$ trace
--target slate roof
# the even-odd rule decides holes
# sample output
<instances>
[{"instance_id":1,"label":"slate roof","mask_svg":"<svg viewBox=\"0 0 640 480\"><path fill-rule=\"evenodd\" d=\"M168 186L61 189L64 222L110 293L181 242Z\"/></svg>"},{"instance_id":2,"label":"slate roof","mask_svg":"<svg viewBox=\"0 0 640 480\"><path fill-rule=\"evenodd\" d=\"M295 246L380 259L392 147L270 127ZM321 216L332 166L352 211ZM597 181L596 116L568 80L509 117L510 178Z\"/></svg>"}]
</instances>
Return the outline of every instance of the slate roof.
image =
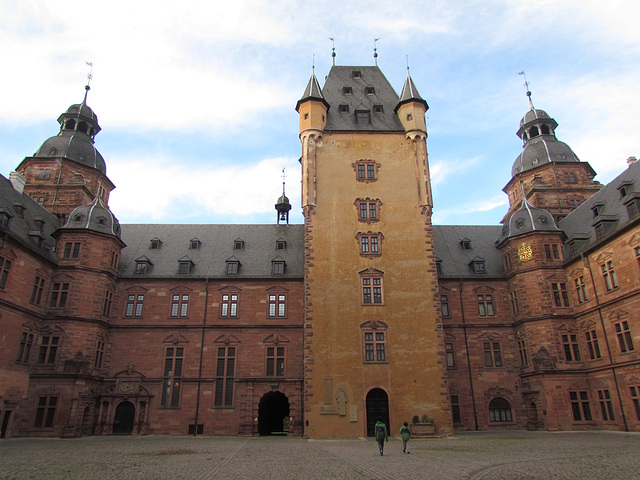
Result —
<instances>
[{"instance_id":1,"label":"slate roof","mask_svg":"<svg viewBox=\"0 0 640 480\"><path fill-rule=\"evenodd\" d=\"M470 278L489 278L504 277L504 271L501 253L496 247L496 242L500 237L503 226L438 225L434 225L433 228L436 259L441 262L441 271L440 278L455 278L459 277ZM485 261L486 274L474 274L473 261ZM469 240L471 250L465 250L461 244L462 240Z\"/></svg>"},{"instance_id":2,"label":"slate roof","mask_svg":"<svg viewBox=\"0 0 640 480\"><path fill-rule=\"evenodd\" d=\"M324 130L331 131L405 131L397 115L394 110L398 103L399 97L382 72L377 66L333 66L328 75L322 90L323 97L331 107L327 113L327 122ZM371 124L355 124L355 110L367 110L371 112ZM349 112L340 112L340 104L348 105ZM374 105L382 105L382 112L374 112ZM365 87L373 87L374 93L365 93ZM344 87L351 87L352 93L343 93ZM360 76L354 77L353 72L359 72Z\"/></svg>"},{"instance_id":3,"label":"slate roof","mask_svg":"<svg viewBox=\"0 0 640 480\"><path fill-rule=\"evenodd\" d=\"M565 260L583 253L601 243L607 242L609 237L632 223L637 223L640 217L637 215L630 219L625 203L636 198L640 199L640 162L636 162L579 206L567 216L558 222L559 228L563 230L567 237L566 243L575 242L575 254L569 248L565 248ZM601 240L596 237L595 225L604 221L606 234ZM620 187L624 184L628 195L621 199ZM594 206L599 206L599 215L595 218L593 210Z\"/></svg>"},{"instance_id":4,"label":"slate roof","mask_svg":"<svg viewBox=\"0 0 640 480\"><path fill-rule=\"evenodd\" d=\"M18 192L13 186L10 180L0 174L0 215L11 217L7 228L0 225L0 232L2 236L6 235L32 252L51 261L56 261L55 248L56 242L52 235L59 227L59 220L26 194Z\"/></svg>"},{"instance_id":5,"label":"slate roof","mask_svg":"<svg viewBox=\"0 0 640 480\"><path fill-rule=\"evenodd\" d=\"M267 277L290 278L304 278L304 225L222 225L218 224L196 225L122 224L121 238L127 246L122 252L119 268L120 275L141 278L166 277L178 276L187 278L193 277L262 278ZM145 257L150 261L151 267L146 275L135 274L136 260ZM226 261L231 259L241 262L238 275L225 275ZM285 264L285 275L272 276L272 260L283 260ZM186 261L190 260L193 264L190 274L178 275L179 260ZM279 240L286 241L286 249L277 251L275 243ZM151 239L157 239L161 242L159 249L150 249ZM196 238L200 243L199 249L190 249L190 242ZM237 239L244 242L244 249L234 249L234 244Z\"/></svg>"}]
</instances>

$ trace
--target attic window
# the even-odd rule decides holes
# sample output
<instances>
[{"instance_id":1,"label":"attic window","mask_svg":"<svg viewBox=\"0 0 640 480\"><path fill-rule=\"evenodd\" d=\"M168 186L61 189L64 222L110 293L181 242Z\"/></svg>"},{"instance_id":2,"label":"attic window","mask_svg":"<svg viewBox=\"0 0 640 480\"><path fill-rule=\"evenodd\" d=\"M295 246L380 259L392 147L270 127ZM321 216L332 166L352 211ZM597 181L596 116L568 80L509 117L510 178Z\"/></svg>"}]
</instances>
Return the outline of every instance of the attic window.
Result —
<instances>
[{"instance_id":1,"label":"attic window","mask_svg":"<svg viewBox=\"0 0 640 480\"><path fill-rule=\"evenodd\" d=\"M441 260L437 260L436 263L436 270L438 275L442 275L442 262Z\"/></svg>"},{"instance_id":2,"label":"attic window","mask_svg":"<svg viewBox=\"0 0 640 480\"><path fill-rule=\"evenodd\" d=\"M632 219L636 217L640 211L640 198L635 197L630 200L627 200L624 204L626 207L629 219Z\"/></svg>"},{"instance_id":3,"label":"attic window","mask_svg":"<svg viewBox=\"0 0 640 480\"><path fill-rule=\"evenodd\" d=\"M182 275L190 274L193 263L190 261L181 261L180 260L179 265L178 273Z\"/></svg>"},{"instance_id":4,"label":"attic window","mask_svg":"<svg viewBox=\"0 0 640 480\"><path fill-rule=\"evenodd\" d=\"M597 204L592 207L593 217L594 218L598 217L602 212L602 204Z\"/></svg>"},{"instance_id":5,"label":"attic window","mask_svg":"<svg viewBox=\"0 0 640 480\"><path fill-rule=\"evenodd\" d=\"M370 95L376 94L375 93L375 88L371 86L367 86L366 88L365 86L365 94Z\"/></svg>"},{"instance_id":6,"label":"attic window","mask_svg":"<svg viewBox=\"0 0 640 480\"><path fill-rule=\"evenodd\" d=\"M101 216L100 218L99 216L98 223L101 225L105 225L106 223L106 218Z\"/></svg>"},{"instance_id":7,"label":"attic window","mask_svg":"<svg viewBox=\"0 0 640 480\"><path fill-rule=\"evenodd\" d=\"M1 210L0 211L0 227L4 228L8 228L9 227L12 216L9 212Z\"/></svg>"},{"instance_id":8,"label":"attic window","mask_svg":"<svg viewBox=\"0 0 640 480\"><path fill-rule=\"evenodd\" d=\"M412 114L408 114L406 118L408 121L412 120L413 118Z\"/></svg>"},{"instance_id":9,"label":"attic window","mask_svg":"<svg viewBox=\"0 0 640 480\"><path fill-rule=\"evenodd\" d=\"M21 203L14 203L13 205L19 217L24 218L25 206Z\"/></svg>"},{"instance_id":10,"label":"attic window","mask_svg":"<svg viewBox=\"0 0 640 480\"><path fill-rule=\"evenodd\" d=\"M461 245L463 250L470 250L472 249L471 245L471 241L468 239L463 239L460 243Z\"/></svg>"},{"instance_id":11,"label":"attic window","mask_svg":"<svg viewBox=\"0 0 640 480\"><path fill-rule=\"evenodd\" d=\"M356 124L370 124L371 122L370 110L356 110L355 114Z\"/></svg>"},{"instance_id":12,"label":"attic window","mask_svg":"<svg viewBox=\"0 0 640 480\"><path fill-rule=\"evenodd\" d=\"M151 265L147 258L143 260L136 260L135 270L134 273L137 274L144 274L148 273L150 269L150 265Z\"/></svg>"},{"instance_id":13,"label":"attic window","mask_svg":"<svg viewBox=\"0 0 640 480\"><path fill-rule=\"evenodd\" d=\"M190 240L190 244L189 249L192 250L199 250L201 243L199 240L194 238L195 239Z\"/></svg>"},{"instance_id":14,"label":"attic window","mask_svg":"<svg viewBox=\"0 0 640 480\"><path fill-rule=\"evenodd\" d=\"M623 182L618 188L618 189L620 193L620 197L621 199L628 195L631 191L632 183L630 182Z\"/></svg>"},{"instance_id":15,"label":"attic window","mask_svg":"<svg viewBox=\"0 0 640 480\"><path fill-rule=\"evenodd\" d=\"M342 90L342 93L345 95L349 95L353 94L353 91L351 86L344 86Z\"/></svg>"},{"instance_id":16,"label":"attic window","mask_svg":"<svg viewBox=\"0 0 640 480\"><path fill-rule=\"evenodd\" d=\"M373 109L375 113L383 113L383 105L379 104L375 104L377 105L374 105Z\"/></svg>"},{"instance_id":17,"label":"attic window","mask_svg":"<svg viewBox=\"0 0 640 480\"><path fill-rule=\"evenodd\" d=\"M480 260L477 260L473 262L473 267L475 275L476 274L486 274L485 262Z\"/></svg>"},{"instance_id":18,"label":"attic window","mask_svg":"<svg viewBox=\"0 0 640 480\"><path fill-rule=\"evenodd\" d=\"M279 261L272 261L272 274L275 275L284 275L285 269L285 262L281 260L277 260Z\"/></svg>"},{"instance_id":19,"label":"attic window","mask_svg":"<svg viewBox=\"0 0 640 480\"><path fill-rule=\"evenodd\" d=\"M35 217L34 220L38 231L42 232L44 227L45 222L44 221L43 219L39 217Z\"/></svg>"},{"instance_id":20,"label":"attic window","mask_svg":"<svg viewBox=\"0 0 640 480\"><path fill-rule=\"evenodd\" d=\"M78 222L82 221L83 217L81 214L77 214L74 218L74 221Z\"/></svg>"},{"instance_id":21,"label":"attic window","mask_svg":"<svg viewBox=\"0 0 640 480\"><path fill-rule=\"evenodd\" d=\"M361 78L361 71L357 70L353 70L355 71L352 71L352 77L355 78Z\"/></svg>"},{"instance_id":22,"label":"attic window","mask_svg":"<svg viewBox=\"0 0 640 480\"><path fill-rule=\"evenodd\" d=\"M286 241L282 240L278 240L276 243L276 249L279 250L285 250L286 248Z\"/></svg>"},{"instance_id":23,"label":"attic window","mask_svg":"<svg viewBox=\"0 0 640 480\"><path fill-rule=\"evenodd\" d=\"M160 249L161 247L162 242L159 239L155 238L156 239L152 239L150 243L150 247L149 248L153 250Z\"/></svg>"},{"instance_id":24,"label":"attic window","mask_svg":"<svg viewBox=\"0 0 640 480\"><path fill-rule=\"evenodd\" d=\"M244 249L244 241L238 239L234 241L234 245L233 249L236 250L240 250Z\"/></svg>"},{"instance_id":25,"label":"attic window","mask_svg":"<svg viewBox=\"0 0 640 480\"><path fill-rule=\"evenodd\" d=\"M539 159L537 157L532 160L532 164L534 164L534 165L539 163Z\"/></svg>"},{"instance_id":26,"label":"attic window","mask_svg":"<svg viewBox=\"0 0 640 480\"><path fill-rule=\"evenodd\" d=\"M240 263L236 260L227 260L226 262L226 266L225 271L226 275L236 275L238 274Z\"/></svg>"},{"instance_id":27,"label":"attic window","mask_svg":"<svg viewBox=\"0 0 640 480\"><path fill-rule=\"evenodd\" d=\"M340 114L341 113L349 113L349 105L345 104L340 104L338 108Z\"/></svg>"},{"instance_id":28,"label":"attic window","mask_svg":"<svg viewBox=\"0 0 640 480\"><path fill-rule=\"evenodd\" d=\"M524 219L520 218L518 220L517 218L516 224L517 228L522 228L524 225Z\"/></svg>"}]
</instances>

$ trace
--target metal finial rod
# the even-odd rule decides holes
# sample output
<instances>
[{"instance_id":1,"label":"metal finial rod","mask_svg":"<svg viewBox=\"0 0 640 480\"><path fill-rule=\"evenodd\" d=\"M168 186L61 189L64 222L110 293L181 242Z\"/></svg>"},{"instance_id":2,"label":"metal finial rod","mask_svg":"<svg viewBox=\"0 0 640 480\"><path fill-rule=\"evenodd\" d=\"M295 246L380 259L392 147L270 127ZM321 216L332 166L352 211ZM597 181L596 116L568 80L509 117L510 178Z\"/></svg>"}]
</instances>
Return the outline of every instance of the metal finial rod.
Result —
<instances>
[{"instance_id":1,"label":"metal finial rod","mask_svg":"<svg viewBox=\"0 0 640 480\"><path fill-rule=\"evenodd\" d=\"M377 44L376 46L377 41L381 38L374 38L374 55L373 53L374 58L375 66L377 66L377 56L378 58L377 49Z\"/></svg>"},{"instance_id":2,"label":"metal finial rod","mask_svg":"<svg viewBox=\"0 0 640 480\"><path fill-rule=\"evenodd\" d=\"M407 72L408 71L409 73L409 64L408 55L406 55Z\"/></svg>"},{"instance_id":3,"label":"metal finial rod","mask_svg":"<svg viewBox=\"0 0 640 480\"><path fill-rule=\"evenodd\" d=\"M283 187L283 196L285 193L285 180L286 176L285 172L285 168L283 168L282 171Z\"/></svg>"},{"instance_id":4,"label":"metal finial rod","mask_svg":"<svg viewBox=\"0 0 640 480\"><path fill-rule=\"evenodd\" d=\"M518 73L518 74L523 76L524 78L524 84L526 88L526 94L529 100L530 108L534 110L534 108L531 97L531 91L530 91L528 82L526 76L524 69L523 71L519 72Z\"/></svg>"},{"instance_id":5,"label":"metal finial rod","mask_svg":"<svg viewBox=\"0 0 640 480\"><path fill-rule=\"evenodd\" d=\"M334 38L330 37L329 38L332 42L332 63L334 67L335 65L335 59L336 55L335 50L335 43Z\"/></svg>"},{"instance_id":6,"label":"metal finial rod","mask_svg":"<svg viewBox=\"0 0 640 480\"><path fill-rule=\"evenodd\" d=\"M85 87L85 94L84 98L83 103L86 104L88 92L90 89L90 82L92 78L92 75L93 63L85 60L86 66L87 64L90 68L89 72L87 76L87 83Z\"/></svg>"}]
</instances>

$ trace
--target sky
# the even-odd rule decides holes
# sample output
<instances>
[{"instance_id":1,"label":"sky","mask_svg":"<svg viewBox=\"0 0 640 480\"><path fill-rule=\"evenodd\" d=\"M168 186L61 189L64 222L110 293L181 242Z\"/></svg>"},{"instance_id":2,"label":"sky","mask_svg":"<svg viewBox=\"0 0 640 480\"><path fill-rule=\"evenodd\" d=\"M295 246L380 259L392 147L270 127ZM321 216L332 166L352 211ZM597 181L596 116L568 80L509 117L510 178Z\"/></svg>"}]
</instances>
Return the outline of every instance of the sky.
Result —
<instances>
[{"instance_id":1,"label":"sky","mask_svg":"<svg viewBox=\"0 0 640 480\"><path fill-rule=\"evenodd\" d=\"M0 0L0 174L7 177L25 157L33 155L46 139L59 133L58 116L72 104L82 102L88 73L93 74L87 103L97 115L102 129L94 143L106 160L108 176L116 186L108 204L121 223L275 223L275 202L282 192L282 172L285 168L286 192L292 205L290 223L301 223L299 121L295 106L309 80L313 66L321 84L331 68L331 38L335 39L336 65L373 65L374 41L377 37L378 65L399 94L408 68L421 96L428 102L428 147L434 197L433 224L497 225L507 211L508 201L502 189L510 179L511 166L523 148L516 132L529 106L521 70L525 72L535 107L544 110L560 124L555 135L598 172L596 179L605 184L624 170L629 156L640 156L638 126L640 70L640 1L547 0L523 1L499 0L372 1L236 0L232 2L143 0L98 2L76 1Z\"/></svg>"}]
</instances>

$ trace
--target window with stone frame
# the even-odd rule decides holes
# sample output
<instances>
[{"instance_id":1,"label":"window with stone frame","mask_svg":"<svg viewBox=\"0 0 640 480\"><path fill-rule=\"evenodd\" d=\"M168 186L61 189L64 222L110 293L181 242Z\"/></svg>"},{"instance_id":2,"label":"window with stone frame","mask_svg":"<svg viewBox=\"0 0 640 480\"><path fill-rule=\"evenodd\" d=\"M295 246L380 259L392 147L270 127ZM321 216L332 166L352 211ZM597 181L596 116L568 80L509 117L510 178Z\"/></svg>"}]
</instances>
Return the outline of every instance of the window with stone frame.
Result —
<instances>
[{"instance_id":1,"label":"window with stone frame","mask_svg":"<svg viewBox=\"0 0 640 480\"><path fill-rule=\"evenodd\" d=\"M9 273L12 263L12 261L0 255L0 289L5 289L6 284L8 279Z\"/></svg>"},{"instance_id":2,"label":"window with stone frame","mask_svg":"<svg viewBox=\"0 0 640 480\"><path fill-rule=\"evenodd\" d=\"M367 322L361 326L364 350L364 356L363 360L365 364L373 364L388 363L387 325L380 322Z\"/></svg>"},{"instance_id":3,"label":"window with stone frame","mask_svg":"<svg viewBox=\"0 0 640 480\"><path fill-rule=\"evenodd\" d=\"M161 400L161 407L175 408L179 406L181 386L182 382L182 372L184 352L184 347L166 347L165 354Z\"/></svg>"},{"instance_id":4,"label":"window with stone frame","mask_svg":"<svg viewBox=\"0 0 640 480\"><path fill-rule=\"evenodd\" d=\"M562 282L558 282L556 283L552 283L552 291L555 307L568 307L570 306L568 293L566 283Z\"/></svg>"},{"instance_id":5,"label":"window with stone frame","mask_svg":"<svg viewBox=\"0 0 640 480\"><path fill-rule=\"evenodd\" d=\"M102 368L105 351L105 343L102 339L96 341L96 347L94 357L94 362L93 367L97 369L101 369Z\"/></svg>"},{"instance_id":6,"label":"window with stone frame","mask_svg":"<svg viewBox=\"0 0 640 480\"><path fill-rule=\"evenodd\" d=\"M358 220L365 223L378 222L380 217L380 210L382 203L379 199L373 199L368 198L364 199L359 199L355 201L354 205L356 206L358 213Z\"/></svg>"},{"instance_id":7,"label":"window with stone frame","mask_svg":"<svg viewBox=\"0 0 640 480\"><path fill-rule=\"evenodd\" d=\"M219 407L231 407L233 404L233 392L235 369L236 347L226 346L217 348L216 373L215 379L214 406Z\"/></svg>"},{"instance_id":8,"label":"window with stone frame","mask_svg":"<svg viewBox=\"0 0 640 480\"><path fill-rule=\"evenodd\" d=\"M589 399L587 391L570 391L569 393L571 408L572 410L573 420L577 422L587 421L591 421L592 417Z\"/></svg>"},{"instance_id":9,"label":"window with stone frame","mask_svg":"<svg viewBox=\"0 0 640 480\"><path fill-rule=\"evenodd\" d=\"M450 308L448 295L444 294L440 294L440 298L442 317L446 318L450 317Z\"/></svg>"},{"instance_id":10,"label":"window with stone frame","mask_svg":"<svg viewBox=\"0 0 640 480\"><path fill-rule=\"evenodd\" d=\"M373 160L365 159L361 159L354 163L353 165L356 175L356 180L362 182L368 183L369 182L376 181L378 177L378 170L381 165Z\"/></svg>"},{"instance_id":11,"label":"window with stone frame","mask_svg":"<svg viewBox=\"0 0 640 480\"><path fill-rule=\"evenodd\" d=\"M239 295L236 293L222 293L221 297L220 308L220 317L225 317L236 318L238 315L238 309Z\"/></svg>"},{"instance_id":12,"label":"window with stone frame","mask_svg":"<svg viewBox=\"0 0 640 480\"><path fill-rule=\"evenodd\" d=\"M630 389L630 394L636 415L636 419L640 422L640 385L636 385L638 386L631 386Z\"/></svg>"},{"instance_id":13,"label":"window with stone frame","mask_svg":"<svg viewBox=\"0 0 640 480\"><path fill-rule=\"evenodd\" d=\"M493 299L492 295L488 294L478 294L477 297L478 308L478 312L480 316L494 316L495 314Z\"/></svg>"},{"instance_id":14,"label":"window with stone frame","mask_svg":"<svg viewBox=\"0 0 640 480\"><path fill-rule=\"evenodd\" d=\"M561 260L562 258L560 246L557 244L545 244L544 246L546 259L551 260Z\"/></svg>"},{"instance_id":15,"label":"window with stone frame","mask_svg":"<svg viewBox=\"0 0 640 480\"><path fill-rule=\"evenodd\" d=\"M522 367L527 367L528 365L528 356L525 338L521 336L521 338L517 340L519 354L520 358L520 362Z\"/></svg>"},{"instance_id":16,"label":"window with stone frame","mask_svg":"<svg viewBox=\"0 0 640 480\"><path fill-rule=\"evenodd\" d=\"M635 248L634 246L634 252L637 266L640 268L640 246L636 246Z\"/></svg>"},{"instance_id":17,"label":"window with stone frame","mask_svg":"<svg viewBox=\"0 0 640 480\"><path fill-rule=\"evenodd\" d=\"M281 260L272 260L272 275L284 275L285 271L285 267L286 265L284 261L284 260L279 259Z\"/></svg>"},{"instance_id":18,"label":"window with stone frame","mask_svg":"<svg viewBox=\"0 0 640 480\"><path fill-rule=\"evenodd\" d=\"M110 314L113 298L113 291L106 289L105 294L103 302L103 315L108 317Z\"/></svg>"},{"instance_id":19,"label":"window with stone frame","mask_svg":"<svg viewBox=\"0 0 640 480\"><path fill-rule=\"evenodd\" d=\"M383 272L371 268L364 271L360 272L361 292L361 301L362 305L384 305Z\"/></svg>"},{"instance_id":20,"label":"window with stone frame","mask_svg":"<svg viewBox=\"0 0 640 480\"><path fill-rule=\"evenodd\" d=\"M589 353L590 359L595 360L601 358L601 354L598 341L597 333L595 329L592 329L585 332L586 342Z\"/></svg>"},{"instance_id":21,"label":"window with stone frame","mask_svg":"<svg viewBox=\"0 0 640 480\"><path fill-rule=\"evenodd\" d=\"M36 274L33 286L31 295L30 302L36 305L40 305L42 300L43 294L45 287L45 277Z\"/></svg>"},{"instance_id":22,"label":"window with stone frame","mask_svg":"<svg viewBox=\"0 0 640 480\"><path fill-rule=\"evenodd\" d=\"M452 342L446 342L445 345L446 359L447 367L450 368L455 368L456 366L456 361L454 345Z\"/></svg>"},{"instance_id":23,"label":"window with stone frame","mask_svg":"<svg viewBox=\"0 0 640 480\"><path fill-rule=\"evenodd\" d=\"M20 363L28 363L32 346L34 341L34 334L27 332L22 332L18 349L18 352L16 361Z\"/></svg>"},{"instance_id":24,"label":"window with stone frame","mask_svg":"<svg viewBox=\"0 0 640 480\"><path fill-rule=\"evenodd\" d=\"M53 308L61 308L65 307L67 302L69 291L69 282L54 282L52 288L50 299L49 306Z\"/></svg>"},{"instance_id":25,"label":"window with stone frame","mask_svg":"<svg viewBox=\"0 0 640 480\"><path fill-rule=\"evenodd\" d=\"M581 361L581 358L577 336L577 334L561 334L564 355L566 362L577 362Z\"/></svg>"},{"instance_id":26,"label":"window with stone frame","mask_svg":"<svg viewBox=\"0 0 640 480\"><path fill-rule=\"evenodd\" d=\"M47 364L51 365L55 363L60 338L59 336L46 335L41 337L37 362L39 364Z\"/></svg>"},{"instance_id":27,"label":"window with stone frame","mask_svg":"<svg viewBox=\"0 0 640 480\"><path fill-rule=\"evenodd\" d=\"M285 347L281 346L267 346L266 371L266 376L285 376Z\"/></svg>"},{"instance_id":28,"label":"window with stone frame","mask_svg":"<svg viewBox=\"0 0 640 480\"><path fill-rule=\"evenodd\" d=\"M359 252L361 256L365 256L369 257L380 256L382 253L381 249L382 243L384 236L379 232L372 232L371 231L364 233L360 232L356 235L356 239L359 245Z\"/></svg>"},{"instance_id":29,"label":"window with stone frame","mask_svg":"<svg viewBox=\"0 0 640 480\"><path fill-rule=\"evenodd\" d=\"M518 299L517 290L514 290L509 293L513 314L515 315L519 314L519 303Z\"/></svg>"},{"instance_id":30,"label":"window with stone frame","mask_svg":"<svg viewBox=\"0 0 640 480\"><path fill-rule=\"evenodd\" d=\"M618 283L614 268L613 261L609 260L604 263L600 266L606 290L611 291L618 288Z\"/></svg>"},{"instance_id":31,"label":"window with stone frame","mask_svg":"<svg viewBox=\"0 0 640 480\"><path fill-rule=\"evenodd\" d=\"M626 353L634 351L633 337L632 337L628 321L620 321L622 322L615 323L614 327L621 353Z\"/></svg>"},{"instance_id":32,"label":"window with stone frame","mask_svg":"<svg viewBox=\"0 0 640 480\"><path fill-rule=\"evenodd\" d=\"M601 389L597 390L598 400L600 405L602 417L602 421L615 421L615 417L610 393L608 389Z\"/></svg>"},{"instance_id":33,"label":"window with stone frame","mask_svg":"<svg viewBox=\"0 0 640 480\"><path fill-rule=\"evenodd\" d=\"M270 293L268 296L268 317L273 318L279 317L280 318L286 318L286 305L287 295L284 293Z\"/></svg>"},{"instance_id":34,"label":"window with stone frame","mask_svg":"<svg viewBox=\"0 0 640 480\"><path fill-rule=\"evenodd\" d=\"M238 260L227 260L226 262L225 271L226 275L237 275L239 272L240 264Z\"/></svg>"},{"instance_id":35,"label":"window with stone frame","mask_svg":"<svg viewBox=\"0 0 640 480\"><path fill-rule=\"evenodd\" d=\"M461 415L461 409L459 395L455 394L450 395L451 405L452 420L454 424L462 424Z\"/></svg>"},{"instance_id":36,"label":"window with stone frame","mask_svg":"<svg viewBox=\"0 0 640 480\"><path fill-rule=\"evenodd\" d=\"M172 294L171 307L170 317L188 317L189 299L189 294L183 293L177 293Z\"/></svg>"},{"instance_id":37,"label":"window with stone frame","mask_svg":"<svg viewBox=\"0 0 640 480\"><path fill-rule=\"evenodd\" d=\"M79 258L79 255L81 244L80 242L66 242L64 246L63 253L63 259L75 258Z\"/></svg>"},{"instance_id":38,"label":"window with stone frame","mask_svg":"<svg viewBox=\"0 0 640 480\"><path fill-rule=\"evenodd\" d=\"M140 293L136 294L128 294L125 309L125 317L142 317L143 311L143 307L145 295Z\"/></svg>"},{"instance_id":39,"label":"window with stone frame","mask_svg":"<svg viewBox=\"0 0 640 480\"><path fill-rule=\"evenodd\" d=\"M502 367L501 344L498 342L491 341L489 342L483 342L484 362L486 367Z\"/></svg>"},{"instance_id":40,"label":"window with stone frame","mask_svg":"<svg viewBox=\"0 0 640 480\"><path fill-rule=\"evenodd\" d=\"M355 113L355 118L356 124L371 124L371 114L369 110L356 110Z\"/></svg>"},{"instance_id":41,"label":"window with stone frame","mask_svg":"<svg viewBox=\"0 0 640 480\"><path fill-rule=\"evenodd\" d=\"M489 404L489 416L490 422L512 422L512 414L511 407L508 401L501 397L497 397L492 400Z\"/></svg>"},{"instance_id":42,"label":"window with stone frame","mask_svg":"<svg viewBox=\"0 0 640 480\"><path fill-rule=\"evenodd\" d=\"M34 428L51 428L54 426L54 422L58 401L58 396L39 396L35 414Z\"/></svg>"},{"instance_id":43,"label":"window with stone frame","mask_svg":"<svg viewBox=\"0 0 640 480\"><path fill-rule=\"evenodd\" d=\"M574 279L576 294L578 299L578 303L581 304L586 302L589 300L585 282L583 275L579 277Z\"/></svg>"}]
</instances>

